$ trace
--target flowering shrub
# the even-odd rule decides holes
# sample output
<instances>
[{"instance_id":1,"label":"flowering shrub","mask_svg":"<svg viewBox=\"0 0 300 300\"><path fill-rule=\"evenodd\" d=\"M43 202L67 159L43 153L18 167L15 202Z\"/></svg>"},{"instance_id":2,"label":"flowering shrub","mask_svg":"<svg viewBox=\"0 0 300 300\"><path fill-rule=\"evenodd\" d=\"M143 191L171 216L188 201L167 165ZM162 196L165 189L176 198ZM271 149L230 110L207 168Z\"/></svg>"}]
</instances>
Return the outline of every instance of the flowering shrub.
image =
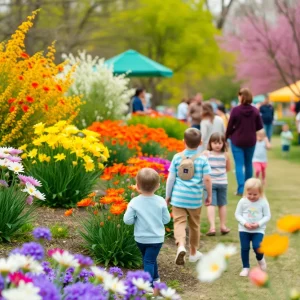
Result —
<instances>
[{"instance_id":1,"label":"flowering shrub","mask_svg":"<svg viewBox=\"0 0 300 300\"><path fill-rule=\"evenodd\" d=\"M42 191L47 195L45 204L51 207L70 207L75 206L78 201L84 198L91 193L104 167L103 162L105 162L109 156L107 148L98 140L99 134L88 130L78 130L74 125L69 125L64 121L60 121L53 126L47 127L42 123L36 124L34 127L35 138L30 145L24 145L21 149L26 149L26 153L24 154L26 167L29 173L39 179L43 184Z\"/></svg>"},{"instance_id":2,"label":"flowering shrub","mask_svg":"<svg viewBox=\"0 0 300 300\"><path fill-rule=\"evenodd\" d=\"M153 115L149 115L151 116L133 116L128 122L129 125L134 125L141 124L145 125L150 128L160 128L164 129L164 130L169 137L174 138L179 140L183 140L184 135L184 131L189 127L184 123L172 117L166 116Z\"/></svg>"},{"instance_id":3,"label":"flowering shrub","mask_svg":"<svg viewBox=\"0 0 300 300\"><path fill-rule=\"evenodd\" d=\"M170 138L162 128L153 129L141 124L128 126L119 121L110 121L109 120L102 122L94 122L88 129L99 133L105 144L105 140L115 140L121 142L127 142L130 149L135 149L140 157L144 154L141 151L141 145L153 141L158 143L164 148L171 152L181 152L184 148L184 144L182 140L178 140L174 138Z\"/></svg>"},{"instance_id":4,"label":"flowering shrub","mask_svg":"<svg viewBox=\"0 0 300 300\"><path fill-rule=\"evenodd\" d=\"M0 223L0 240L10 241L11 236L17 231L22 228L22 226L30 222L32 218L33 207L26 209L27 206L32 204L34 199L45 200L45 195L40 192L36 187L41 187L41 182L32 177L30 177L20 174L24 172L24 168L21 162L22 158L18 156L23 152L13 148L1 147L0 150Z\"/></svg>"},{"instance_id":5,"label":"flowering shrub","mask_svg":"<svg viewBox=\"0 0 300 300\"><path fill-rule=\"evenodd\" d=\"M123 75L118 76L114 76L112 70L107 68L104 64L104 59L94 58L84 52L79 52L79 56L75 57L71 54L62 56L69 61L65 68L66 72L69 72L75 66L77 66L73 75L74 81L68 92L71 95L83 95L83 99L86 103L81 108L77 121L78 126L86 127L97 121L122 119L128 110L128 106L131 97L134 93L134 91L128 87L130 80Z\"/></svg>"},{"instance_id":6,"label":"flowering shrub","mask_svg":"<svg viewBox=\"0 0 300 300\"><path fill-rule=\"evenodd\" d=\"M33 25L33 20L38 12L36 10L32 15L28 17L26 22L22 23L13 35L10 40L0 46L0 125L0 145L14 144L18 146L31 137L31 131L26 129L32 126L38 121L51 125L62 119L67 119L71 121L76 117L80 103L80 97L76 96L65 96L64 94L68 89L71 84L71 76L72 70L67 73L65 77L59 79L56 75L63 70L65 64L56 65L54 61L55 50L53 46L48 47L48 53L44 56L42 52L37 53L30 57L25 51L24 40L27 32Z\"/></svg>"},{"instance_id":7,"label":"flowering shrub","mask_svg":"<svg viewBox=\"0 0 300 300\"><path fill-rule=\"evenodd\" d=\"M23 246L12 251L8 258L0 258L0 283L1 299L12 300L30 299L31 300L69 300L82 299L99 300L122 299L150 299L154 296L145 293L153 292L150 283L151 279L149 274L143 271L128 272L125 277L120 268L113 267L108 270L95 266L93 260L89 257L78 254L74 255L67 251L60 249L52 249L48 251L48 255L53 262L53 266L45 260L45 252L43 248L38 242L24 243ZM155 285L156 291L156 295L165 299L180 299L175 290L168 288L163 282Z\"/></svg>"}]
</instances>

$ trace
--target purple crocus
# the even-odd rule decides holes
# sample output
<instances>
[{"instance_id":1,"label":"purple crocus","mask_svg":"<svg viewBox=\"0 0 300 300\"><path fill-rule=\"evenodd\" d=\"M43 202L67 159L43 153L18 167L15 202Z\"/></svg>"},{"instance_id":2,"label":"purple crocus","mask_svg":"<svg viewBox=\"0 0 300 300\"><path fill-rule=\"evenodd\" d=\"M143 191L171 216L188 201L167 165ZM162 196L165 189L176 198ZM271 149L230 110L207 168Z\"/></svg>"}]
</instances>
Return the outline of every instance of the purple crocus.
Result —
<instances>
[{"instance_id":1,"label":"purple crocus","mask_svg":"<svg viewBox=\"0 0 300 300\"><path fill-rule=\"evenodd\" d=\"M34 242L30 242L28 243L24 243L21 249L21 254L22 254L26 256L30 256L37 260L42 260L44 256L44 250L42 246L38 243Z\"/></svg>"},{"instance_id":2,"label":"purple crocus","mask_svg":"<svg viewBox=\"0 0 300 300\"><path fill-rule=\"evenodd\" d=\"M94 265L94 263L92 259L90 257L82 255L83 254L76 254L74 255L81 267L89 267L93 265Z\"/></svg>"},{"instance_id":3,"label":"purple crocus","mask_svg":"<svg viewBox=\"0 0 300 300\"><path fill-rule=\"evenodd\" d=\"M44 239L50 241L52 237L52 236L51 232L49 228L45 228L39 227L40 228L35 228L33 231L33 235L35 239L39 240L40 239Z\"/></svg>"},{"instance_id":4,"label":"purple crocus","mask_svg":"<svg viewBox=\"0 0 300 300\"><path fill-rule=\"evenodd\" d=\"M26 185L26 183L28 183L34 186L40 187L41 186L41 182L34 178L30 176L20 175L18 175L18 177L20 180L22 184Z\"/></svg>"},{"instance_id":5,"label":"purple crocus","mask_svg":"<svg viewBox=\"0 0 300 300\"><path fill-rule=\"evenodd\" d=\"M9 187L8 183L4 180L0 180L0 187L3 187L8 188Z\"/></svg>"},{"instance_id":6,"label":"purple crocus","mask_svg":"<svg viewBox=\"0 0 300 300\"><path fill-rule=\"evenodd\" d=\"M64 299L67 300L105 300L109 299L109 295L108 292L103 289L100 285L96 286L90 283L86 283L78 282L74 284L66 287L65 286L64 293Z\"/></svg>"},{"instance_id":7,"label":"purple crocus","mask_svg":"<svg viewBox=\"0 0 300 300\"><path fill-rule=\"evenodd\" d=\"M111 267L108 272L116 277L121 278L123 275L123 271L118 267Z\"/></svg>"}]
</instances>

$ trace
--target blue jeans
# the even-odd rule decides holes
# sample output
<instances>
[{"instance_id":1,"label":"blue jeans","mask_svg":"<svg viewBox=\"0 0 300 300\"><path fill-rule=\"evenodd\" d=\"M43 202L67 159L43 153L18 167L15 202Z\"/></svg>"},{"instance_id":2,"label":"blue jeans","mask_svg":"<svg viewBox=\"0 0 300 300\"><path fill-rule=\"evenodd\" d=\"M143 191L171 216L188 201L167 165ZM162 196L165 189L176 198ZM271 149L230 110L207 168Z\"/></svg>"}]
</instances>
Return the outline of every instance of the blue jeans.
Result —
<instances>
[{"instance_id":1,"label":"blue jeans","mask_svg":"<svg viewBox=\"0 0 300 300\"><path fill-rule=\"evenodd\" d=\"M195 124L194 124L190 126L192 127L190 128L195 128L199 130L200 130L200 123L199 125Z\"/></svg>"},{"instance_id":2,"label":"blue jeans","mask_svg":"<svg viewBox=\"0 0 300 300\"><path fill-rule=\"evenodd\" d=\"M267 138L268 136L269 141L271 141L271 139L273 131L273 124L264 124L264 128Z\"/></svg>"},{"instance_id":3,"label":"blue jeans","mask_svg":"<svg viewBox=\"0 0 300 300\"><path fill-rule=\"evenodd\" d=\"M143 261L144 271L147 272L151 275L152 281L158 280L159 278L157 260L158 255L163 244L162 243L150 244L142 244L137 242L137 245L141 252Z\"/></svg>"},{"instance_id":4,"label":"blue jeans","mask_svg":"<svg viewBox=\"0 0 300 300\"><path fill-rule=\"evenodd\" d=\"M251 240L252 242L252 247L256 255L256 259L259 261L263 259L264 255L258 252L258 250L263 239L264 235L261 233L257 233L239 232L241 248L241 259L242 257L243 268L250 268L249 258L250 244Z\"/></svg>"},{"instance_id":5,"label":"blue jeans","mask_svg":"<svg viewBox=\"0 0 300 300\"><path fill-rule=\"evenodd\" d=\"M253 173L252 159L254 154L255 146L249 147L238 147L231 143L231 146L234 159L235 162L236 178L238 185L237 193L239 194L243 194L245 181L252 177Z\"/></svg>"}]
</instances>

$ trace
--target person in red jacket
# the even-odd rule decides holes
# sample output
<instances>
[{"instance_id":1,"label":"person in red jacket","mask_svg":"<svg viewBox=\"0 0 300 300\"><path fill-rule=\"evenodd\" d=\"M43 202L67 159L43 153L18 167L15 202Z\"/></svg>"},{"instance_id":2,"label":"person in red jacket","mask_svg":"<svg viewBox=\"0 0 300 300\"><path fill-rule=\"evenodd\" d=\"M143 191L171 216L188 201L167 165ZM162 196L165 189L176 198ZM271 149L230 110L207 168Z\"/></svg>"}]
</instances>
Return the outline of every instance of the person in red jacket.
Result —
<instances>
[{"instance_id":1,"label":"person in red jacket","mask_svg":"<svg viewBox=\"0 0 300 300\"><path fill-rule=\"evenodd\" d=\"M252 177L253 173L252 160L256 143L256 132L263 128L263 123L258 109L251 105L253 100L252 92L247 88L241 88L238 95L240 105L232 109L226 133L226 138L230 138L232 151L235 163L236 177L238 186L236 195L240 196L243 194L245 181Z\"/></svg>"}]
</instances>

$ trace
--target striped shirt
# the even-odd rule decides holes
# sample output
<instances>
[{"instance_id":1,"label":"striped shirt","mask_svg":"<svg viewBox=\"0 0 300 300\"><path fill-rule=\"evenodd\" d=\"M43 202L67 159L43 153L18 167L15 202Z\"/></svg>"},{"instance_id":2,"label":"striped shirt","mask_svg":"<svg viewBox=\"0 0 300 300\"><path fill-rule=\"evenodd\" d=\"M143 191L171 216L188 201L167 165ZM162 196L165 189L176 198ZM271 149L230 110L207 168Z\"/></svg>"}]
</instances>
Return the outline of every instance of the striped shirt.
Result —
<instances>
[{"instance_id":1,"label":"striped shirt","mask_svg":"<svg viewBox=\"0 0 300 300\"><path fill-rule=\"evenodd\" d=\"M211 174L212 183L215 184L228 184L227 176L226 163L226 158L225 153L217 154L215 154L211 151L207 151L208 155L208 159L211 169Z\"/></svg>"},{"instance_id":2,"label":"striped shirt","mask_svg":"<svg viewBox=\"0 0 300 300\"><path fill-rule=\"evenodd\" d=\"M207 158L204 156L200 156L195 159L194 164L194 171L195 169L194 177L190 180L183 180L179 178L178 173L178 169L181 162L182 158L180 154L176 154L173 159L169 171L171 173L176 174L176 177L171 197L171 205L178 207L190 209L194 209L198 208L202 206L203 194L203 187L204 189L203 180L203 175L209 175L211 170ZM187 157L191 157L196 154L197 154L197 150L185 150L183 154Z\"/></svg>"}]
</instances>

